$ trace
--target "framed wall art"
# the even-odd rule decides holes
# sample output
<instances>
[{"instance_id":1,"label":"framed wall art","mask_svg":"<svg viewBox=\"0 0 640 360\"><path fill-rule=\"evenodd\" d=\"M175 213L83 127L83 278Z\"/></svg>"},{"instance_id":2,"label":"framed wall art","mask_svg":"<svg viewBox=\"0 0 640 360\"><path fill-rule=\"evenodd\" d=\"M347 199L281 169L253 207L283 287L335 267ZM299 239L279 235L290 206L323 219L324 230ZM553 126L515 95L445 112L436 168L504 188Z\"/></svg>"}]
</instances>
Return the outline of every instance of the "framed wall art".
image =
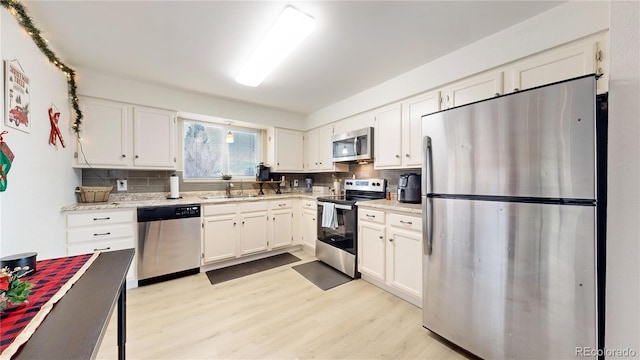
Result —
<instances>
[{"instance_id":1,"label":"framed wall art","mask_svg":"<svg viewBox=\"0 0 640 360\"><path fill-rule=\"evenodd\" d=\"M5 125L9 127L29 133L31 129L30 112L30 94L31 88L29 79L17 60L9 61L5 60Z\"/></svg>"}]
</instances>

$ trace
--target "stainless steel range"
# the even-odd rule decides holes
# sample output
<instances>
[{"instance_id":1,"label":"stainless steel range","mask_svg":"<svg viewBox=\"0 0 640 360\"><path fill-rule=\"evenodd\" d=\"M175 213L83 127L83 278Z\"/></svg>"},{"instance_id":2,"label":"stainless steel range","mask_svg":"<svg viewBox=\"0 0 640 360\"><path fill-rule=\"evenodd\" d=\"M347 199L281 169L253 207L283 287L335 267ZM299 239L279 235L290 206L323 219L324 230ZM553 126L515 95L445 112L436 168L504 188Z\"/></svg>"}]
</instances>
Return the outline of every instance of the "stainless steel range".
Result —
<instances>
[{"instance_id":1,"label":"stainless steel range","mask_svg":"<svg viewBox=\"0 0 640 360\"><path fill-rule=\"evenodd\" d=\"M345 194L340 196L322 197L317 199L317 237L315 254L318 259L353 278L361 277L357 269L357 211L356 202L363 201L381 199L385 198L387 183L386 179L353 179L345 181Z\"/></svg>"}]
</instances>

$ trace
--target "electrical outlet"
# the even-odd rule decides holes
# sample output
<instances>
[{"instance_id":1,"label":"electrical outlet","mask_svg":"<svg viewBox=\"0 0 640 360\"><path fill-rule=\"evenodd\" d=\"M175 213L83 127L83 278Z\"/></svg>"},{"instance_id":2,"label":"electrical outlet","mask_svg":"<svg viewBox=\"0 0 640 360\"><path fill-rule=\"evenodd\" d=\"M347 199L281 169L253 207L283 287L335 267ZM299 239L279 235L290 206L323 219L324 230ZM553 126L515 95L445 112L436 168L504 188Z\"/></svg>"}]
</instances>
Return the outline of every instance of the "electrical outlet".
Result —
<instances>
[{"instance_id":1,"label":"electrical outlet","mask_svg":"<svg viewBox=\"0 0 640 360\"><path fill-rule=\"evenodd\" d=\"M294 179L293 181L293 185L294 187L298 187L299 185L298 179Z\"/></svg>"},{"instance_id":2,"label":"electrical outlet","mask_svg":"<svg viewBox=\"0 0 640 360\"><path fill-rule=\"evenodd\" d=\"M127 191L127 180L117 180L117 191Z\"/></svg>"}]
</instances>

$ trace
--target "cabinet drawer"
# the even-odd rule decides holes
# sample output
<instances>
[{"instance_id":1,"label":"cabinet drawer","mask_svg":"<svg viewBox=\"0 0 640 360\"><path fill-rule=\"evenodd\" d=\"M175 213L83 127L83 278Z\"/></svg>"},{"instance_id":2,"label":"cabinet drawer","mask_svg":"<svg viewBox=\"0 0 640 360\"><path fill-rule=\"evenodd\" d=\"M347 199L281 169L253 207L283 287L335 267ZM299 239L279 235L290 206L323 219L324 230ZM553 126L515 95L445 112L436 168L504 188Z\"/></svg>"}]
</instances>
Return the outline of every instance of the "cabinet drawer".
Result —
<instances>
[{"instance_id":1,"label":"cabinet drawer","mask_svg":"<svg viewBox=\"0 0 640 360\"><path fill-rule=\"evenodd\" d=\"M134 228L133 224L119 224L121 225L97 226L67 229L67 241L69 244L73 243L90 241L91 242L122 238L126 237L133 238L134 234Z\"/></svg>"},{"instance_id":2,"label":"cabinet drawer","mask_svg":"<svg viewBox=\"0 0 640 360\"><path fill-rule=\"evenodd\" d=\"M112 251L126 249L130 248L134 248L133 238L124 239L90 242L92 243L73 244L67 246L67 256L73 256L82 254L93 253L99 251Z\"/></svg>"},{"instance_id":3,"label":"cabinet drawer","mask_svg":"<svg viewBox=\"0 0 640 360\"><path fill-rule=\"evenodd\" d=\"M418 231L422 231L422 219L419 217L417 217L397 214L389 214L389 225L394 226L401 228Z\"/></svg>"},{"instance_id":4,"label":"cabinet drawer","mask_svg":"<svg viewBox=\"0 0 640 360\"><path fill-rule=\"evenodd\" d=\"M224 204L208 205L204 206L203 212L203 216L219 215L226 214L231 214L235 213L237 208L237 204L233 203L231 204Z\"/></svg>"},{"instance_id":5,"label":"cabinet drawer","mask_svg":"<svg viewBox=\"0 0 640 360\"><path fill-rule=\"evenodd\" d=\"M374 222L379 223L384 223L385 221L385 212L381 211L364 208L358 208L358 218L364 221Z\"/></svg>"},{"instance_id":6,"label":"cabinet drawer","mask_svg":"<svg viewBox=\"0 0 640 360\"><path fill-rule=\"evenodd\" d=\"M287 200L273 201L270 202L269 207L270 210L274 210L290 208L292 207L292 200L288 199Z\"/></svg>"},{"instance_id":7,"label":"cabinet drawer","mask_svg":"<svg viewBox=\"0 0 640 360\"><path fill-rule=\"evenodd\" d=\"M316 201L310 200L303 200L302 205L302 209L313 209L314 211L318 210L316 208Z\"/></svg>"},{"instance_id":8,"label":"cabinet drawer","mask_svg":"<svg viewBox=\"0 0 640 360\"><path fill-rule=\"evenodd\" d=\"M67 223L67 227L72 227L92 225L105 225L121 223L134 222L134 212L130 210L126 211L120 211L98 212L75 214L68 214L66 218Z\"/></svg>"},{"instance_id":9,"label":"cabinet drawer","mask_svg":"<svg viewBox=\"0 0 640 360\"><path fill-rule=\"evenodd\" d=\"M259 211L267 211L268 207L268 202L264 201L257 201L253 202L243 203L239 205L239 210L241 213Z\"/></svg>"}]
</instances>

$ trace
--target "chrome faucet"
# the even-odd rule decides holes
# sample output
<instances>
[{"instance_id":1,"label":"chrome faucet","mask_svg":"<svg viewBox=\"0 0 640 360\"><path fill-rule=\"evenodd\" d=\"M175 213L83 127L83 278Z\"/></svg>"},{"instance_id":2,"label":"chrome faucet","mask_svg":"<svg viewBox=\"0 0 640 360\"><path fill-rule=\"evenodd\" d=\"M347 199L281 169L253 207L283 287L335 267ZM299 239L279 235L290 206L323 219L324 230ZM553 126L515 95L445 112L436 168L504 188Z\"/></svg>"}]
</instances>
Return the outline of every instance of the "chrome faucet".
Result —
<instances>
[{"instance_id":1,"label":"chrome faucet","mask_svg":"<svg viewBox=\"0 0 640 360\"><path fill-rule=\"evenodd\" d=\"M228 184L226 188L226 197L231 197L231 190L234 186L233 183L229 182L228 183Z\"/></svg>"}]
</instances>

